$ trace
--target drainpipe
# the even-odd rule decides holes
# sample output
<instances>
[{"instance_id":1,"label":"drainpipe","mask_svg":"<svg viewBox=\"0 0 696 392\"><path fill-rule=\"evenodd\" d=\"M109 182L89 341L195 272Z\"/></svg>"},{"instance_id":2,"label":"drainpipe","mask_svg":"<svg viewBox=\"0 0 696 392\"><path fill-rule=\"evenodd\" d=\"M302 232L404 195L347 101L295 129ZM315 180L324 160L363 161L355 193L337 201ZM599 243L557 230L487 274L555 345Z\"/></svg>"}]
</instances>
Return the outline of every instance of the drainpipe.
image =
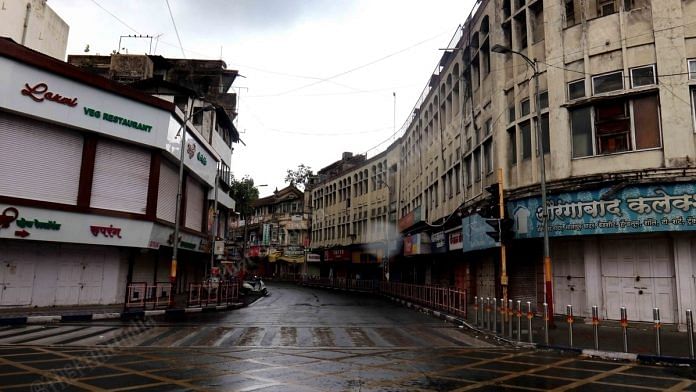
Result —
<instances>
[{"instance_id":1,"label":"drainpipe","mask_svg":"<svg viewBox=\"0 0 696 392\"><path fill-rule=\"evenodd\" d=\"M29 1L26 5L26 10L24 22L23 27L21 42L21 45L25 45L27 30L28 30L28 26L31 9L32 7L30 2Z\"/></svg>"}]
</instances>

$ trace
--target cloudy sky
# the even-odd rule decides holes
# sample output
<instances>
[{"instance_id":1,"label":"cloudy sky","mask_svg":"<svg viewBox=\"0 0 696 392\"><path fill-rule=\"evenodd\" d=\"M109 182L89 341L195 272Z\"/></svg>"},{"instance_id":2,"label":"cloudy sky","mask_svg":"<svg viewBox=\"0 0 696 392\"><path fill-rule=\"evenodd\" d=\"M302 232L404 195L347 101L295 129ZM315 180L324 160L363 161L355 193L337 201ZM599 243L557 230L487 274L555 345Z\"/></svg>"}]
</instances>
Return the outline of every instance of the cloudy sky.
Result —
<instances>
[{"instance_id":1,"label":"cloudy sky","mask_svg":"<svg viewBox=\"0 0 696 392\"><path fill-rule=\"evenodd\" d=\"M221 59L244 76L237 79L234 86L239 94L239 114L237 126L246 145L235 145L232 171L239 178L247 174L258 184L269 184L260 190L262 196L283 187L286 170L304 164L316 171L339 159L342 152L365 153L370 157L384 150L393 139L394 129L399 130L414 106L443 52L437 49L446 47L459 25L465 21L473 5L474 0L167 0L50 0L49 4L70 26L68 54L82 54L88 44L91 54L108 54L119 47L119 36L140 34L158 37L153 39L125 38L121 40L121 53L154 53L173 58Z\"/></svg>"}]
</instances>

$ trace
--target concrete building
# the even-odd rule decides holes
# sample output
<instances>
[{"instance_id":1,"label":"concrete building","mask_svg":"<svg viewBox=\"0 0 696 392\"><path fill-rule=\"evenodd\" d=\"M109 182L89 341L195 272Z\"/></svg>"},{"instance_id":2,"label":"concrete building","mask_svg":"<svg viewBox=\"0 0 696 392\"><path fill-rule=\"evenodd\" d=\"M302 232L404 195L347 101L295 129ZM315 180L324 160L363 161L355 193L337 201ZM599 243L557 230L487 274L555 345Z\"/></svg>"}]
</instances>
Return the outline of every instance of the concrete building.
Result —
<instances>
[{"instance_id":1,"label":"concrete building","mask_svg":"<svg viewBox=\"0 0 696 392\"><path fill-rule=\"evenodd\" d=\"M68 62L89 72L118 82L173 103L182 117L191 116L191 137L187 135L187 154L204 166L211 168L209 182L212 186L203 188L203 199L193 209L207 212L207 227L195 227L211 236L204 244L205 251L210 253L213 237L219 241L225 241L229 228L229 222L235 208L235 202L229 195L231 180L231 164L233 144L241 141L233 122L237 114L236 93L229 92L238 74L237 70L227 70L225 62L218 60L168 59L161 56L117 54L107 56L91 55L68 55ZM219 267L221 262L229 259L228 254L216 254L212 264ZM213 104L215 111L205 112L200 109ZM198 260L196 268L211 264ZM204 151L209 151L213 158L206 159ZM176 200L170 200L172 207ZM180 279L182 285L186 282Z\"/></svg>"},{"instance_id":2,"label":"concrete building","mask_svg":"<svg viewBox=\"0 0 696 392\"><path fill-rule=\"evenodd\" d=\"M69 31L69 27L47 4L47 0L5 0L0 8L0 36L8 37L21 44L35 50L61 60L65 59Z\"/></svg>"},{"instance_id":3,"label":"concrete building","mask_svg":"<svg viewBox=\"0 0 696 392\"><path fill-rule=\"evenodd\" d=\"M276 190L272 195L255 200L252 204L253 210L253 215L248 217L237 216L233 221L233 236L236 240L235 246L238 256L245 254L251 261L253 268L247 268L260 275L284 278L299 275L306 267L305 249L309 243L309 236L308 225L309 217L305 205L305 194L295 186L291 185L280 190Z\"/></svg>"},{"instance_id":4,"label":"concrete building","mask_svg":"<svg viewBox=\"0 0 696 392\"><path fill-rule=\"evenodd\" d=\"M387 150L392 152L398 181L396 202L404 248L392 267L403 272L390 278L431 284L451 282L475 295L502 297L500 249L485 233L491 229L475 211L491 199L485 187L497 182L497 168L502 169L507 215L514 220L514 239L507 244L507 273L510 298L533 302L538 310L545 297L544 270L542 263L543 211L540 200L540 157L544 153L547 188L554 305L557 313L564 312L566 304L573 304L577 315L589 316L591 305L598 305L603 318L618 319L620 306L626 306L630 320L651 321L653 307L660 307L663 323L684 322L684 310L696 306L696 217L695 121L696 38L696 4L687 1L611 0L592 1L568 0L481 0L456 33L402 129L402 136ZM330 246L328 238L342 223L326 204L333 201L333 180L323 179L313 191L316 199L313 220L327 226L314 227L312 246ZM461 239L462 250L448 251L449 259L433 253L433 243L452 245L450 233ZM348 225L354 226L355 206L351 204ZM367 243L379 244L379 237L366 238ZM537 145L537 128L544 142ZM500 50L499 44L517 53ZM452 233L451 224L462 225Z\"/></svg>"}]
</instances>

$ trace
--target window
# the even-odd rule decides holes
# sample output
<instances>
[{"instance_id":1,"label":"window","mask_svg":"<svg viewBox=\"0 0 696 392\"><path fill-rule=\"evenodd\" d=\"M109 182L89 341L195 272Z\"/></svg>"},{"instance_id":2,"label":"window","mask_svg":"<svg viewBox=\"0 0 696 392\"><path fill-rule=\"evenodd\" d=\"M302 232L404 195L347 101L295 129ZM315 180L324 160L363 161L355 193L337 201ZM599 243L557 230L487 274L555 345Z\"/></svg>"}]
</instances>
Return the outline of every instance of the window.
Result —
<instances>
[{"instance_id":1,"label":"window","mask_svg":"<svg viewBox=\"0 0 696 392\"><path fill-rule=\"evenodd\" d=\"M510 161L513 166L517 163L517 157L516 136L516 131L514 127L509 129L508 130L510 149Z\"/></svg>"},{"instance_id":2,"label":"window","mask_svg":"<svg viewBox=\"0 0 696 392\"><path fill-rule=\"evenodd\" d=\"M587 107L571 110L570 114L573 145L573 157L578 157L607 154L661 147L657 94L634 98L625 98L599 103L592 107Z\"/></svg>"},{"instance_id":3,"label":"window","mask_svg":"<svg viewBox=\"0 0 696 392\"><path fill-rule=\"evenodd\" d=\"M508 117L509 123L513 123L515 120L515 115L516 117L515 111L515 107L514 105L510 105L508 109Z\"/></svg>"},{"instance_id":4,"label":"window","mask_svg":"<svg viewBox=\"0 0 696 392\"><path fill-rule=\"evenodd\" d=\"M604 16L612 14L616 12L615 1L616 0L597 0L597 4L598 16Z\"/></svg>"},{"instance_id":5,"label":"window","mask_svg":"<svg viewBox=\"0 0 696 392\"><path fill-rule=\"evenodd\" d=\"M696 80L696 59L691 59L687 61L689 62L688 63L689 79L694 80Z\"/></svg>"},{"instance_id":6,"label":"window","mask_svg":"<svg viewBox=\"0 0 696 392\"><path fill-rule=\"evenodd\" d=\"M478 149L474 151L473 158L474 162L473 163L474 177L474 181L478 183L481 179L481 164L480 149Z\"/></svg>"},{"instance_id":7,"label":"window","mask_svg":"<svg viewBox=\"0 0 696 392\"><path fill-rule=\"evenodd\" d=\"M531 126L529 121L520 124L520 133L522 145L522 160L531 158L532 152Z\"/></svg>"},{"instance_id":8,"label":"window","mask_svg":"<svg viewBox=\"0 0 696 392\"><path fill-rule=\"evenodd\" d=\"M585 97L586 96L585 91L585 83L584 79L579 80L568 83L568 96L569 100L572 100Z\"/></svg>"},{"instance_id":9,"label":"window","mask_svg":"<svg viewBox=\"0 0 696 392\"><path fill-rule=\"evenodd\" d=\"M642 86L651 85L655 84L655 69L654 65L649 65L647 66L634 68L630 70L631 76L631 83L633 88Z\"/></svg>"},{"instance_id":10,"label":"window","mask_svg":"<svg viewBox=\"0 0 696 392\"><path fill-rule=\"evenodd\" d=\"M548 91L543 91L539 96L539 105L541 109L548 108L549 104L548 97Z\"/></svg>"},{"instance_id":11,"label":"window","mask_svg":"<svg viewBox=\"0 0 696 392\"><path fill-rule=\"evenodd\" d=\"M530 113L530 100L528 99L524 99L526 100L521 101L520 106L520 110L522 118Z\"/></svg>"},{"instance_id":12,"label":"window","mask_svg":"<svg viewBox=\"0 0 696 392\"><path fill-rule=\"evenodd\" d=\"M597 94L609 92L623 89L623 72L620 71L612 73L598 76L594 76L592 79L593 87L593 94Z\"/></svg>"},{"instance_id":13,"label":"window","mask_svg":"<svg viewBox=\"0 0 696 392\"><path fill-rule=\"evenodd\" d=\"M576 24L575 19L575 7L574 0L564 0L565 2L565 13L566 27L568 27L572 26Z\"/></svg>"},{"instance_id":14,"label":"window","mask_svg":"<svg viewBox=\"0 0 696 392\"><path fill-rule=\"evenodd\" d=\"M547 155L550 151L550 144L549 121L549 116L550 115L546 114L541 117L541 127L542 143L543 153Z\"/></svg>"},{"instance_id":15,"label":"window","mask_svg":"<svg viewBox=\"0 0 696 392\"><path fill-rule=\"evenodd\" d=\"M492 140L488 140L484 145L485 168L485 172L488 174L493 172L493 161L492 144Z\"/></svg>"},{"instance_id":16,"label":"window","mask_svg":"<svg viewBox=\"0 0 696 392\"><path fill-rule=\"evenodd\" d=\"M492 121L491 119L487 119L485 123L485 135L487 136L491 134L492 128Z\"/></svg>"}]
</instances>

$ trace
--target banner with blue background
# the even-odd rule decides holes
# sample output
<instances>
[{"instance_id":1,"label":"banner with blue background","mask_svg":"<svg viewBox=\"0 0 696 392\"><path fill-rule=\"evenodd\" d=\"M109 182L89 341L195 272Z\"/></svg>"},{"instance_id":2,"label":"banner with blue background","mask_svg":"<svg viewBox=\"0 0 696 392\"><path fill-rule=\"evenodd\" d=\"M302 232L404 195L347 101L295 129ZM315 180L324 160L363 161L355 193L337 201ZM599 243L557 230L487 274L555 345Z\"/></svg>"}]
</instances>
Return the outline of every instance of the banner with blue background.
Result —
<instances>
[{"instance_id":1,"label":"banner with blue background","mask_svg":"<svg viewBox=\"0 0 696 392\"><path fill-rule=\"evenodd\" d=\"M689 231L696 230L696 182L630 186L615 190L611 187L593 190L555 194L546 198L549 217L549 236L594 235L624 233L644 233L674 231ZM506 202L508 212L514 220L515 239L543 237L541 197L535 197Z\"/></svg>"}]
</instances>

